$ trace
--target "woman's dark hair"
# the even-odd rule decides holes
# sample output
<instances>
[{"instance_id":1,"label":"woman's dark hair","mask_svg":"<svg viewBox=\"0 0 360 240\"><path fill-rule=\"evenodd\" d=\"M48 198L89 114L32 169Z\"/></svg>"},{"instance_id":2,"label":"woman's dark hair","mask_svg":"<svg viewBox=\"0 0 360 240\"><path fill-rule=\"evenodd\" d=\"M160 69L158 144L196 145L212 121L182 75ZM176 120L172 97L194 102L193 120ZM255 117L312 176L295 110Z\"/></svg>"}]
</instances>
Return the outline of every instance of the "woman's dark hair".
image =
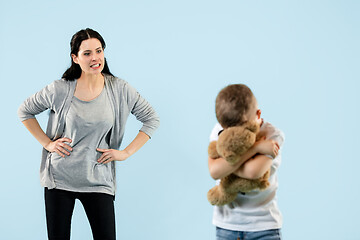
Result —
<instances>
[{"instance_id":1,"label":"woman's dark hair","mask_svg":"<svg viewBox=\"0 0 360 240\"><path fill-rule=\"evenodd\" d=\"M87 28L81 30L74 34L72 38L70 43L71 51L70 56L73 54L78 55L79 49L82 42L83 41L91 38L95 38L99 40L101 43L103 49L105 49L106 45L104 40L100 34L94 30L90 29L91 28ZM74 62L71 56L71 66L66 70L62 76L65 80L69 80L70 81L80 78L82 71L79 65ZM102 72L113 76L110 71L105 57L105 63Z\"/></svg>"}]
</instances>

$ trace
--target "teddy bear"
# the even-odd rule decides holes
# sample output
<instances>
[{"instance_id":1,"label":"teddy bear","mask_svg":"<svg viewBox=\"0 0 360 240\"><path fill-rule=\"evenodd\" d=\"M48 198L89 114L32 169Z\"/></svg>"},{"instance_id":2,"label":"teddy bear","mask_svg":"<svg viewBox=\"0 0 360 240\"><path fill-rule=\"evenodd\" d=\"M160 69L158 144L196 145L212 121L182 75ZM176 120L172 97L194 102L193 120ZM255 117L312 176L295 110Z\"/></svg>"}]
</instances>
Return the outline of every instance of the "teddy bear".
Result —
<instances>
[{"instance_id":1,"label":"teddy bear","mask_svg":"<svg viewBox=\"0 0 360 240\"><path fill-rule=\"evenodd\" d=\"M239 126L229 127L222 131L219 136L218 141L214 141L209 144L208 151L209 157L215 159L221 157L231 164L233 165L237 163L242 155L250 148L251 148L256 141L259 130L259 125L255 123L249 122ZM207 195L209 202L213 205L219 205L219 206L227 204L235 200L239 192L246 193L256 189L262 190L266 188L270 185L268 181L270 174L270 170L268 170L261 178L253 180L241 178L232 173L229 176L222 178L220 184L209 190Z\"/></svg>"}]
</instances>

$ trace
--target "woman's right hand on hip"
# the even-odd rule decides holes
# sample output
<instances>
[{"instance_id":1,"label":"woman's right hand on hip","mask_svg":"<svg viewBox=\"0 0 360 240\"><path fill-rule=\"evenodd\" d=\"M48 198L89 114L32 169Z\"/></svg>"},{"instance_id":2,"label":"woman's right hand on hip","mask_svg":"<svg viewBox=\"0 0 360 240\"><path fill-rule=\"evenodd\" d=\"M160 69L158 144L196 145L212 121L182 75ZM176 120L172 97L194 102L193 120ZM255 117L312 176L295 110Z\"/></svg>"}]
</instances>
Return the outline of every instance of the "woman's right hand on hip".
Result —
<instances>
[{"instance_id":1,"label":"woman's right hand on hip","mask_svg":"<svg viewBox=\"0 0 360 240\"><path fill-rule=\"evenodd\" d=\"M71 139L67 138L63 137L65 138L60 138L54 141L50 141L45 147L46 150L50 152L55 152L59 155L64 158L66 154L68 156L69 156L71 151L72 151L72 148L67 144L65 143L71 143L72 141Z\"/></svg>"}]
</instances>

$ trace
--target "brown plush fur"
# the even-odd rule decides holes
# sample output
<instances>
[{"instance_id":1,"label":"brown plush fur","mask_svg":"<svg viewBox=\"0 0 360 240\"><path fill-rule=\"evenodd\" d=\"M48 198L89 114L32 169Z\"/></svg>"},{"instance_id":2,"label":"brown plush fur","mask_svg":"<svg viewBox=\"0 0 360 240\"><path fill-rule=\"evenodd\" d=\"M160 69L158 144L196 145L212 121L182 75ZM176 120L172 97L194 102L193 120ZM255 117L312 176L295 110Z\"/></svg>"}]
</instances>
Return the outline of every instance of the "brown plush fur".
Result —
<instances>
[{"instance_id":1,"label":"brown plush fur","mask_svg":"<svg viewBox=\"0 0 360 240\"><path fill-rule=\"evenodd\" d=\"M231 164L236 164L244 153L255 143L257 134L259 130L259 125L252 123L247 123L242 126L231 127L224 130L220 135L218 141L214 141L209 144L208 151L209 157L216 159L216 158L223 157ZM241 178L233 174L221 179L220 185L216 186L209 190L208 197L209 202L213 205L224 205L234 201L238 193L241 192L245 193L257 189L262 190L269 186L268 178L271 172L267 171L261 178L253 180Z\"/></svg>"}]
</instances>

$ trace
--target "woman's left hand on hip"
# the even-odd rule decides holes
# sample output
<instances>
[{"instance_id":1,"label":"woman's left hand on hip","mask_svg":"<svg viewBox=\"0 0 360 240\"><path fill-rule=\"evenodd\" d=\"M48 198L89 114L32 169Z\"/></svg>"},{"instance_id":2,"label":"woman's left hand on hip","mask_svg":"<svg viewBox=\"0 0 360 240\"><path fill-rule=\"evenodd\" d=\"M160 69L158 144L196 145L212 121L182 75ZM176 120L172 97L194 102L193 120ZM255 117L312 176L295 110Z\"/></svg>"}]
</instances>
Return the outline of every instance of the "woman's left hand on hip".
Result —
<instances>
[{"instance_id":1,"label":"woman's left hand on hip","mask_svg":"<svg viewBox=\"0 0 360 240\"><path fill-rule=\"evenodd\" d=\"M129 153L127 151L123 150L107 149L103 149L97 148L97 151L104 153L101 156L97 161L98 162L104 164L108 163L112 161L121 161L125 160L129 157Z\"/></svg>"}]
</instances>

